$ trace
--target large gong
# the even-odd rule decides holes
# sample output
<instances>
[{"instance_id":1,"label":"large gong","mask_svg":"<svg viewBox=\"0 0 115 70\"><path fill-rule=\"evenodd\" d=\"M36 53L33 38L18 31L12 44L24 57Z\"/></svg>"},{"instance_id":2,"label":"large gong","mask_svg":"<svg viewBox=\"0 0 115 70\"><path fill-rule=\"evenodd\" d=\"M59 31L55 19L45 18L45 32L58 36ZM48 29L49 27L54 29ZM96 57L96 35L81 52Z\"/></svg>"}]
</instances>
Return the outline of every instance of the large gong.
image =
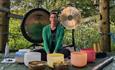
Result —
<instances>
[{"instance_id":1,"label":"large gong","mask_svg":"<svg viewBox=\"0 0 115 70\"><path fill-rule=\"evenodd\" d=\"M74 29L79 25L81 17L81 14L79 10L74 7L69 6L69 7L64 8L61 13L60 16L60 21L63 26L67 29Z\"/></svg>"},{"instance_id":2,"label":"large gong","mask_svg":"<svg viewBox=\"0 0 115 70\"><path fill-rule=\"evenodd\" d=\"M35 44L41 43L43 41L42 38L42 30L45 25L49 24L49 12L47 10L40 8L35 8L37 9L33 9L26 13L26 14L22 22L21 26L21 30L24 37L29 41Z\"/></svg>"},{"instance_id":3,"label":"large gong","mask_svg":"<svg viewBox=\"0 0 115 70\"><path fill-rule=\"evenodd\" d=\"M76 27L79 26L81 17L81 14L79 10L74 7L70 6L66 7L65 7L62 11L60 15L60 21L63 26L67 29L72 29L72 45L70 46L74 47L75 52L76 51L76 47L75 43L74 34Z\"/></svg>"}]
</instances>

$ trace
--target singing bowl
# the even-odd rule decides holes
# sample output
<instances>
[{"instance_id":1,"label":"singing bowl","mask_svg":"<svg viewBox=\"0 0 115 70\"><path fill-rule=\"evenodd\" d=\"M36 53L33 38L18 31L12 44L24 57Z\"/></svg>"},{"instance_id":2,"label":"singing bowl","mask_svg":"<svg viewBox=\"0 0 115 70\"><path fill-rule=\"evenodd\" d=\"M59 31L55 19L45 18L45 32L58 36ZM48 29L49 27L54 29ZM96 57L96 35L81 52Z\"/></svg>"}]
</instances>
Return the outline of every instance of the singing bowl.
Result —
<instances>
[{"instance_id":1,"label":"singing bowl","mask_svg":"<svg viewBox=\"0 0 115 70\"><path fill-rule=\"evenodd\" d=\"M55 64L54 66L54 70L69 70L69 63L67 62L63 62L65 63Z\"/></svg>"},{"instance_id":2,"label":"singing bowl","mask_svg":"<svg viewBox=\"0 0 115 70\"><path fill-rule=\"evenodd\" d=\"M43 39L42 41L42 30L45 25L49 24L49 12L46 10L42 8L37 8L33 9L26 13L23 19L21 26L21 31L24 37L29 41L33 43L42 43Z\"/></svg>"},{"instance_id":3,"label":"singing bowl","mask_svg":"<svg viewBox=\"0 0 115 70\"><path fill-rule=\"evenodd\" d=\"M51 67L53 68L55 64L65 63L64 62L64 55L59 53L51 53L53 54L48 54L47 57L47 64Z\"/></svg>"},{"instance_id":4,"label":"singing bowl","mask_svg":"<svg viewBox=\"0 0 115 70\"><path fill-rule=\"evenodd\" d=\"M74 7L67 7L63 9L60 15L60 21L63 26L67 29L74 29L79 25L81 17L80 11Z\"/></svg>"},{"instance_id":5,"label":"singing bowl","mask_svg":"<svg viewBox=\"0 0 115 70\"><path fill-rule=\"evenodd\" d=\"M29 70L45 70L47 67L46 63L43 61L32 61L30 62L29 63Z\"/></svg>"},{"instance_id":6,"label":"singing bowl","mask_svg":"<svg viewBox=\"0 0 115 70\"><path fill-rule=\"evenodd\" d=\"M81 49L80 53L81 52L83 52L87 53L87 62L94 62L96 59L96 55L95 51L91 48L84 48L86 49Z\"/></svg>"},{"instance_id":7,"label":"singing bowl","mask_svg":"<svg viewBox=\"0 0 115 70\"><path fill-rule=\"evenodd\" d=\"M24 63L27 67L29 63L29 62L34 61L41 61L41 53L37 52L27 52L26 54L25 52L24 59Z\"/></svg>"},{"instance_id":8,"label":"singing bowl","mask_svg":"<svg viewBox=\"0 0 115 70\"><path fill-rule=\"evenodd\" d=\"M71 55L71 64L74 66L79 67L83 67L87 65L87 53L81 52L72 52Z\"/></svg>"}]
</instances>

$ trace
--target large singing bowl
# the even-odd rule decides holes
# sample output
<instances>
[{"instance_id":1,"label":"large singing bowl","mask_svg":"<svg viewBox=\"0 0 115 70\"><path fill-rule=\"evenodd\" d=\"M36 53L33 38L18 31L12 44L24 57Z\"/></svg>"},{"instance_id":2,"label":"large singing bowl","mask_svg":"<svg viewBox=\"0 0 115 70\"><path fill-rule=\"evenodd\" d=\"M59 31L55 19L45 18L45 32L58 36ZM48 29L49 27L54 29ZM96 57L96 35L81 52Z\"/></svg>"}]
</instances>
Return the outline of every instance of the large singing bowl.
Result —
<instances>
[{"instance_id":1,"label":"large singing bowl","mask_svg":"<svg viewBox=\"0 0 115 70\"><path fill-rule=\"evenodd\" d=\"M42 30L45 25L49 24L49 14L50 14L47 10L40 8L37 8L33 9L26 13L26 14L22 22L21 26L21 30L24 37L29 41L33 43L41 43L43 41L42 38Z\"/></svg>"}]
</instances>

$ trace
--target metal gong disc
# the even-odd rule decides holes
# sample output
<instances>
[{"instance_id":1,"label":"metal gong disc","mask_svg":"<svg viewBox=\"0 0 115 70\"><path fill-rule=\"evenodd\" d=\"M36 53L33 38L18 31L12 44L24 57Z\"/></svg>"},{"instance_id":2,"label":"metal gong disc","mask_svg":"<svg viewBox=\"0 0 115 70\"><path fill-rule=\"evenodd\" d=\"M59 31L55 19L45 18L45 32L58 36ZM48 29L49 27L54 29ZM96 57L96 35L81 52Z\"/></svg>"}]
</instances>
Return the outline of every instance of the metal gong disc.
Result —
<instances>
[{"instance_id":1,"label":"metal gong disc","mask_svg":"<svg viewBox=\"0 0 115 70\"><path fill-rule=\"evenodd\" d=\"M42 41L42 30L45 25L49 24L49 14L50 14L47 10L40 8L35 8L37 9L33 9L26 13L26 14L22 22L21 26L21 30L24 37L29 41L33 43L41 43Z\"/></svg>"},{"instance_id":2,"label":"metal gong disc","mask_svg":"<svg viewBox=\"0 0 115 70\"><path fill-rule=\"evenodd\" d=\"M79 10L74 7L67 7L63 9L60 15L60 21L63 26L68 29L75 29L78 25L80 23L81 15Z\"/></svg>"}]
</instances>

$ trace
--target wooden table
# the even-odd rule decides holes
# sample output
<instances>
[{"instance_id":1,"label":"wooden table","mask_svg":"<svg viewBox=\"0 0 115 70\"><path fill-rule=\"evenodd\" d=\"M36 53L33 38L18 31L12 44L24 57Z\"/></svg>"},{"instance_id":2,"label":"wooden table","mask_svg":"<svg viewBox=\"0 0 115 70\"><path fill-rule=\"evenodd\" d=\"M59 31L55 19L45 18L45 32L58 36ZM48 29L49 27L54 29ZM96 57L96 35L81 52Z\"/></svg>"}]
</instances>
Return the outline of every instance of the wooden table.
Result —
<instances>
[{"instance_id":1,"label":"wooden table","mask_svg":"<svg viewBox=\"0 0 115 70\"><path fill-rule=\"evenodd\" d=\"M28 70L28 66L27 68L24 64L12 63L14 64L4 64L0 63L0 69L1 70ZM107 56L106 58L96 59L96 61L91 63L88 63L85 67L81 68L78 68L71 65L70 67L69 65L69 70L92 70L93 66L94 67L108 58ZM0 54L0 62L3 60L3 54ZM11 56L12 58L14 55L14 53L12 53Z\"/></svg>"}]
</instances>

